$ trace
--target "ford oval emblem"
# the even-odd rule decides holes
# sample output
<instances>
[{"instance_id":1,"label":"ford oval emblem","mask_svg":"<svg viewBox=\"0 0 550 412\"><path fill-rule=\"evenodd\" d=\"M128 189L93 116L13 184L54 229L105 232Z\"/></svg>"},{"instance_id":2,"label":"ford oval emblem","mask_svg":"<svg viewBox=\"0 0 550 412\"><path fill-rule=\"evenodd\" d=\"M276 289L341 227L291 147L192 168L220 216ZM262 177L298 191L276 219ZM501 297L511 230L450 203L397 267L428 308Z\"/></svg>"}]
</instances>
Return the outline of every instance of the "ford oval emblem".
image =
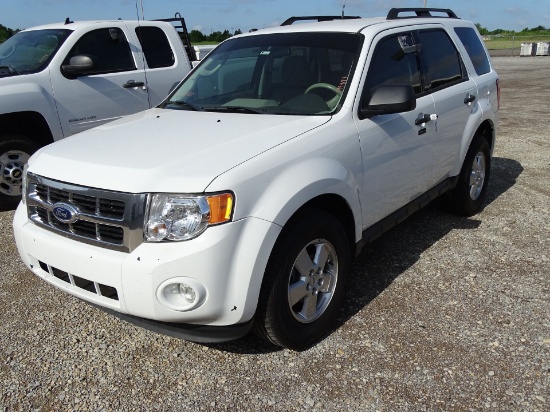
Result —
<instances>
[{"instance_id":1,"label":"ford oval emblem","mask_svg":"<svg viewBox=\"0 0 550 412\"><path fill-rule=\"evenodd\" d=\"M70 224L75 223L79 218L79 212L77 208L69 204L65 203L57 203L53 205L52 212L56 219L63 223Z\"/></svg>"}]
</instances>

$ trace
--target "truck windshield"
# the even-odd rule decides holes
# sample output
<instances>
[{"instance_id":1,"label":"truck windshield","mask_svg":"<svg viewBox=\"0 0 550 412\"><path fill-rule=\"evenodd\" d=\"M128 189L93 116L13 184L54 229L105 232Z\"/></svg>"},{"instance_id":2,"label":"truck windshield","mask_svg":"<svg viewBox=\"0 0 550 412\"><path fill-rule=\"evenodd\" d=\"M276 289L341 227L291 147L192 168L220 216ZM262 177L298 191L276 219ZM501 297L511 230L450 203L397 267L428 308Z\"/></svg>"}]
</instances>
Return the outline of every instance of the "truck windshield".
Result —
<instances>
[{"instance_id":1,"label":"truck windshield","mask_svg":"<svg viewBox=\"0 0 550 412\"><path fill-rule=\"evenodd\" d=\"M49 63L51 59L72 31L63 29L45 29L19 32L0 45L0 77L21 74L26 74L38 72L44 69Z\"/></svg>"},{"instance_id":2,"label":"truck windshield","mask_svg":"<svg viewBox=\"0 0 550 412\"><path fill-rule=\"evenodd\" d=\"M218 111L252 114L256 113L302 115L325 115L335 112L350 83L354 65L359 52L362 36L358 34L319 32L301 32L301 33L253 35L228 40L215 49L169 97L161 106L168 109L183 110Z\"/></svg>"}]
</instances>

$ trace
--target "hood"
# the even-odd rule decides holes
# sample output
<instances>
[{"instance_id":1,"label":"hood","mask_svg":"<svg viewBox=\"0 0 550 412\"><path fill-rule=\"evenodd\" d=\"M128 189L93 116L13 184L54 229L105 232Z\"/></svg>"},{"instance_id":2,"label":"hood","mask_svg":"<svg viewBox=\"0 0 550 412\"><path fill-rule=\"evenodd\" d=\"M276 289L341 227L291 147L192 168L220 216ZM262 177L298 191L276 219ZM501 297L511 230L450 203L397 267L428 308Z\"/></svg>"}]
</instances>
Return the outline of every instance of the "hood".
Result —
<instances>
[{"instance_id":1,"label":"hood","mask_svg":"<svg viewBox=\"0 0 550 412\"><path fill-rule=\"evenodd\" d=\"M195 112L179 110L151 109L67 138L52 144L40 150L29 160L29 171L42 176L61 181L91 187L133 193L156 192L171 192L200 193L219 175L255 156L271 148L321 125L329 120L329 116L290 116L229 113Z\"/></svg>"}]
</instances>

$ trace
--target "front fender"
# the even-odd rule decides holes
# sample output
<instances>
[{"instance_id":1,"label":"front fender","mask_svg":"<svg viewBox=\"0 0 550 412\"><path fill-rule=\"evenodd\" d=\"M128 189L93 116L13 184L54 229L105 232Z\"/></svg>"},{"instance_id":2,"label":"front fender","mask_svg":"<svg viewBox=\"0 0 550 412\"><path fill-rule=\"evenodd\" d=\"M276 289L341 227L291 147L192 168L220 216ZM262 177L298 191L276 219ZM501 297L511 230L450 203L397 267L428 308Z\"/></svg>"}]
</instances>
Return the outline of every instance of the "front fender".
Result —
<instances>
[{"instance_id":1,"label":"front fender","mask_svg":"<svg viewBox=\"0 0 550 412\"><path fill-rule=\"evenodd\" d=\"M361 206L361 184L360 179L362 167L357 132L353 125L345 121L332 121L319 128L271 149L237 166L215 179L206 190L211 191L232 190L236 195L234 220L252 217L272 222L283 227L294 214L305 204L316 197L329 194L338 196L346 202L353 214L355 225L355 241L359 240L361 236L362 221Z\"/></svg>"},{"instance_id":2,"label":"front fender","mask_svg":"<svg viewBox=\"0 0 550 412\"><path fill-rule=\"evenodd\" d=\"M52 94L49 77L49 71L46 70L42 72L30 75L9 77L0 79L0 115L12 114L26 112L36 112L46 120L55 141L63 137L58 115L56 109L56 104Z\"/></svg>"}]
</instances>

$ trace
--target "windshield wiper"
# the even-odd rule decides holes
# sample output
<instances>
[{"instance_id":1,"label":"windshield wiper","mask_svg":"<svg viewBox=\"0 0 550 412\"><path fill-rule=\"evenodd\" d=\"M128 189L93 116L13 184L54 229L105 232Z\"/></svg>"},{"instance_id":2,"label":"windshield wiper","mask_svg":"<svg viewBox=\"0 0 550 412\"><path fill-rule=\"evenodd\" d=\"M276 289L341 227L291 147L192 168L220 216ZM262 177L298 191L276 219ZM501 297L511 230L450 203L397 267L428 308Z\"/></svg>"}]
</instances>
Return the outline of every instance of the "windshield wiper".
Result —
<instances>
[{"instance_id":1,"label":"windshield wiper","mask_svg":"<svg viewBox=\"0 0 550 412\"><path fill-rule=\"evenodd\" d=\"M237 106L216 106L214 107L208 107L204 108L205 111L220 112L240 113L257 114L265 114L267 113L265 109L256 109L247 107Z\"/></svg>"},{"instance_id":2,"label":"windshield wiper","mask_svg":"<svg viewBox=\"0 0 550 412\"><path fill-rule=\"evenodd\" d=\"M184 107L194 111L204 111L204 109L203 108L189 103L185 101L181 100L182 101L170 101L166 102L163 106L163 108L167 108L168 106L172 106L172 105L180 107Z\"/></svg>"},{"instance_id":3,"label":"windshield wiper","mask_svg":"<svg viewBox=\"0 0 550 412\"><path fill-rule=\"evenodd\" d=\"M19 75L20 73L15 69L12 66L8 65L0 65L0 75L2 75L2 71L7 69L7 74L12 74Z\"/></svg>"}]
</instances>

